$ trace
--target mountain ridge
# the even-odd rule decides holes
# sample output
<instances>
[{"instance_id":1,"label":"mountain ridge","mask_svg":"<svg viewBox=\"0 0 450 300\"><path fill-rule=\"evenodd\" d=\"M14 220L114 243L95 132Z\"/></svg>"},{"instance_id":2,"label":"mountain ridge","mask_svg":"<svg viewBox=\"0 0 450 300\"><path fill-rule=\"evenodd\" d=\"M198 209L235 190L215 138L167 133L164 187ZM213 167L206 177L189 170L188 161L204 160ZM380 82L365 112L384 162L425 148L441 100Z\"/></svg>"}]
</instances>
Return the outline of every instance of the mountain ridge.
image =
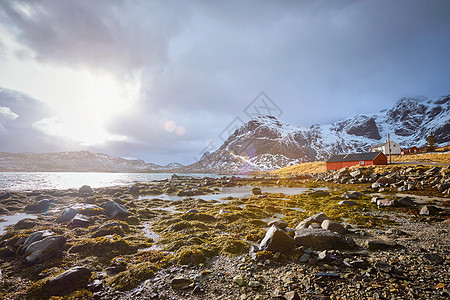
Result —
<instances>
[{"instance_id":1,"label":"mountain ridge","mask_svg":"<svg viewBox=\"0 0 450 300\"><path fill-rule=\"evenodd\" d=\"M438 146L450 142L450 95L432 98L402 98L390 109L384 109L377 113L363 114L345 118L330 124L320 125L313 125L309 128L282 123L273 116L258 117L248 122L239 128L215 151L199 161L180 170L186 172L247 173L258 171L267 171L295 164L320 160L325 160L332 155L368 151L370 147L383 141L383 137L390 133L391 139L399 143L405 148L424 145L428 136L433 132Z\"/></svg>"},{"instance_id":2,"label":"mountain ridge","mask_svg":"<svg viewBox=\"0 0 450 300\"><path fill-rule=\"evenodd\" d=\"M102 153L94 153L87 151L67 151L63 152L43 153L32 153L28 152L18 153L0 152L0 171L5 172L98 172L167 172L184 167L181 163L174 162L165 166L161 166L153 163L147 163L139 159L131 159L115 157Z\"/></svg>"}]
</instances>

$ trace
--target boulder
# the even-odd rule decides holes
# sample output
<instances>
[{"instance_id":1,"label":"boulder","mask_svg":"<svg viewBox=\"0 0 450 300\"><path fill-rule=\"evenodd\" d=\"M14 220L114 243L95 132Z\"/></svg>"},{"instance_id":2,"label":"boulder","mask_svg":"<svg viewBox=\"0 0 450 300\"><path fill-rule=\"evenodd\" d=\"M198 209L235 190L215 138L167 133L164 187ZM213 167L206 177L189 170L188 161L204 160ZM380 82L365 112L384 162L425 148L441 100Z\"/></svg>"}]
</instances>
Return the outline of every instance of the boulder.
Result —
<instances>
[{"instance_id":1,"label":"boulder","mask_svg":"<svg viewBox=\"0 0 450 300\"><path fill-rule=\"evenodd\" d=\"M87 227L91 225L91 221L85 216L81 214L77 214L71 221L69 224L69 226L73 228L78 227Z\"/></svg>"},{"instance_id":2,"label":"boulder","mask_svg":"<svg viewBox=\"0 0 450 300\"><path fill-rule=\"evenodd\" d=\"M42 213L46 212L49 208L52 202L53 201L51 201L47 199L43 199L35 203L27 205L24 209L25 212L38 213Z\"/></svg>"},{"instance_id":3,"label":"boulder","mask_svg":"<svg viewBox=\"0 0 450 300\"><path fill-rule=\"evenodd\" d=\"M59 223L66 223L70 221L79 213L79 209L77 208L70 207L63 210L60 217L58 217L56 221Z\"/></svg>"},{"instance_id":4,"label":"boulder","mask_svg":"<svg viewBox=\"0 0 450 300\"><path fill-rule=\"evenodd\" d=\"M254 196L255 195L261 195L262 193L261 188L256 187L251 190Z\"/></svg>"},{"instance_id":5,"label":"boulder","mask_svg":"<svg viewBox=\"0 0 450 300\"><path fill-rule=\"evenodd\" d=\"M131 214L127 209L118 203L113 201L108 201L110 202L105 202L100 205L103 209L104 213L109 216L112 217L122 218L130 216Z\"/></svg>"},{"instance_id":6,"label":"boulder","mask_svg":"<svg viewBox=\"0 0 450 300\"><path fill-rule=\"evenodd\" d=\"M329 218L325 213L321 212L305 219L298 224L296 228L296 230L298 230L304 228L308 228L311 224L311 223L315 222L320 224L325 220L329 219Z\"/></svg>"},{"instance_id":7,"label":"boulder","mask_svg":"<svg viewBox=\"0 0 450 300\"><path fill-rule=\"evenodd\" d=\"M11 197L11 194L8 192L4 193L0 195L0 200L2 200L7 199Z\"/></svg>"},{"instance_id":8,"label":"boulder","mask_svg":"<svg viewBox=\"0 0 450 300\"><path fill-rule=\"evenodd\" d=\"M439 208L431 205L425 205L427 206L423 206L419 213L421 215L429 216L433 216L439 214L440 210Z\"/></svg>"},{"instance_id":9,"label":"boulder","mask_svg":"<svg viewBox=\"0 0 450 300\"><path fill-rule=\"evenodd\" d=\"M414 205L415 203L411 198L407 196L408 197L404 197L400 199L399 199L396 201L398 206L405 207L410 207Z\"/></svg>"},{"instance_id":10,"label":"boulder","mask_svg":"<svg viewBox=\"0 0 450 300\"><path fill-rule=\"evenodd\" d=\"M126 233L120 224L121 223L116 222L112 222L103 225L93 232L92 237L98 237L103 236L116 234L122 236Z\"/></svg>"},{"instance_id":11,"label":"boulder","mask_svg":"<svg viewBox=\"0 0 450 300\"><path fill-rule=\"evenodd\" d=\"M392 199L378 199L376 203L379 208L382 207L392 207L396 206L396 201Z\"/></svg>"},{"instance_id":12,"label":"boulder","mask_svg":"<svg viewBox=\"0 0 450 300\"><path fill-rule=\"evenodd\" d=\"M288 223L286 221L279 219L275 220L274 220L268 223L268 226L276 226L281 229L285 229L288 225Z\"/></svg>"},{"instance_id":13,"label":"boulder","mask_svg":"<svg viewBox=\"0 0 450 300\"><path fill-rule=\"evenodd\" d=\"M324 220L321 225L322 228L326 230L331 230L329 231L335 232L339 234L342 234L346 232L346 230L342 224L328 220Z\"/></svg>"},{"instance_id":14,"label":"boulder","mask_svg":"<svg viewBox=\"0 0 450 300\"><path fill-rule=\"evenodd\" d=\"M66 238L63 236L48 236L48 237L30 244L25 250L24 256L26 261L27 262L32 264L41 262L49 258L57 256L61 252L62 248L66 241Z\"/></svg>"},{"instance_id":15,"label":"boulder","mask_svg":"<svg viewBox=\"0 0 450 300\"><path fill-rule=\"evenodd\" d=\"M305 229L300 229L295 232L295 241L298 246L313 247L324 249L337 249L348 248L347 242L339 235L331 231L323 229L307 228L303 228Z\"/></svg>"},{"instance_id":16,"label":"boulder","mask_svg":"<svg viewBox=\"0 0 450 300\"><path fill-rule=\"evenodd\" d=\"M439 184L438 187L437 186L439 192L443 193L448 189L450 189L450 183L445 183L443 184Z\"/></svg>"},{"instance_id":17,"label":"boulder","mask_svg":"<svg viewBox=\"0 0 450 300\"><path fill-rule=\"evenodd\" d=\"M358 199L362 197L363 195L362 193L358 192L353 192L349 193L346 193L342 194L342 198L347 199Z\"/></svg>"},{"instance_id":18,"label":"boulder","mask_svg":"<svg viewBox=\"0 0 450 300\"><path fill-rule=\"evenodd\" d=\"M49 236L53 236L55 234L50 230L45 230L41 231L38 231L33 233L27 237L22 246L22 249L26 249L27 247L33 243L43 239Z\"/></svg>"},{"instance_id":19,"label":"boulder","mask_svg":"<svg viewBox=\"0 0 450 300\"><path fill-rule=\"evenodd\" d=\"M57 296L61 296L66 295L74 291L82 289L86 287L89 282L90 278L92 274L88 268L81 266L77 266L66 271L49 280L45 285L46 292L50 295Z\"/></svg>"},{"instance_id":20,"label":"boulder","mask_svg":"<svg viewBox=\"0 0 450 300\"><path fill-rule=\"evenodd\" d=\"M25 229L29 229L34 227L38 225L39 223L39 221L35 219L29 218L25 218L19 221L14 225L14 229L18 230Z\"/></svg>"},{"instance_id":21,"label":"boulder","mask_svg":"<svg viewBox=\"0 0 450 300\"><path fill-rule=\"evenodd\" d=\"M308 196L316 198L317 197L325 197L330 195L330 193L326 191L322 190L316 190L307 194Z\"/></svg>"},{"instance_id":22,"label":"boulder","mask_svg":"<svg viewBox=\"0 0 450 300\"><path fill-rule=\"evenodd\" d=\"M267 232L264 238L261 242L259 248L262 251L270 251L274 253L279 252L285 253L291 250L295 247L295 243L294 239L285 232L276 226L273 225Z\"/></svg>"},{"instance_id":23,"label":"boulder","mask_svg":"<svg viewBox=\"0 0 450 300\"><path fill-rule=\"evenodd\" d=\"M365 244L368 249L373 251L380 250L387 250L394 249L402 247L401 246L391 241L386 241L380 240L373 239L365 241Z\"/></svg>"},{"instance_id":24,"label":"boulder","mask_svg":"<svg viewBox=\"0 0 450 300\"><path fill-rule=\"evenodd\" d=\"M396 182L396 179L392 177L384 176L377 179L376 183L385 184L392 184Z\"/></svg>"},{"instance_id":25,"label":"boulder","mask_svg":"<svg viewBox=\"0 0 450 300\"><path fill-rule=\"evenodd\" d=\"M340 205L357 205L357 202L350 200L343 200L337 203Z\"/></svg>"},{"instance_id":26,"label":"boulder","mask_svg":"<svg viewBox=\"0 0 450 300\"><path fill-rule=\"evenodd\" d=\"M80 193L78 194L86 195L90 195L94 193L92 189L89 185L83 185L83 186L79 188L78 192Z\"/></svg>"}]
</instances>

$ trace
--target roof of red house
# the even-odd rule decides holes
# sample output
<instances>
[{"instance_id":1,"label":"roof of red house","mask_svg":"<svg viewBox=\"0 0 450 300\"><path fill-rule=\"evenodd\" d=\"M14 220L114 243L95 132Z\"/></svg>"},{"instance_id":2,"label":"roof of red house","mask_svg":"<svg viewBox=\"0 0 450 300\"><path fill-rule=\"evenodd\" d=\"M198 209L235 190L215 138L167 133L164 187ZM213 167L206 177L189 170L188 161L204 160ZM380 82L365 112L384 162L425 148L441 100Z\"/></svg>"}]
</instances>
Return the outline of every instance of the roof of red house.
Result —
<instances>
[{"instance_id":1,"label":"roof of red house","mask_svg":"<svg viewBox=\"0 0 450 300\"><path fill-rule=\"evenodd\" d=\"M365 161L374 160L378 155L383 154L380 152L369 152L365 153L357 153L353 154L337 155L330 157L330 159L326 161L328 162L335 162L356 161Z\"/></svg>"}]
</instances>

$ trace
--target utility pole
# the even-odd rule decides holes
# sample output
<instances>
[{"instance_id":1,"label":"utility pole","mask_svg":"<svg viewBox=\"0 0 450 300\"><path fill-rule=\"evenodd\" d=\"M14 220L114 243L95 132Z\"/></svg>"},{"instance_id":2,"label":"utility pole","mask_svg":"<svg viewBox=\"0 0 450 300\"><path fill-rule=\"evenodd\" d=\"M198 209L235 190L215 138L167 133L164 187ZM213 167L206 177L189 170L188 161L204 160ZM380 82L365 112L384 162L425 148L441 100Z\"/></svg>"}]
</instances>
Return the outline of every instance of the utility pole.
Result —
<instances>
[{"instance_id":1,"label":"utility pole","mask_svg":"<svg viewBox=\"0 0 450 300\"><path fill-rule=\"evenodd\" d=\"M388 146L389 160L389 164L390 164L392 163L391 158L391 152L390 139L390 135L388 132Z\"/></svg>"}]
</instances>

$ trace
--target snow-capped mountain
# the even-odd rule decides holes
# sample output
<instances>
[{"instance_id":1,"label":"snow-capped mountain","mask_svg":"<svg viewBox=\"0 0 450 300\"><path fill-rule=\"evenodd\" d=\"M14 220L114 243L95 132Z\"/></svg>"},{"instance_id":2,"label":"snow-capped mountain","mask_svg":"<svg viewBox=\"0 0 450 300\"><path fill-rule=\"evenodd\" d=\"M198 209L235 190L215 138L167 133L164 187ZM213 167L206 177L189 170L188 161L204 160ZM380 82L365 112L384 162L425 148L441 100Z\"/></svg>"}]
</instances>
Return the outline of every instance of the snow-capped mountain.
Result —
<instances>
[{"instance_id":1,"label":"snow-capped mountain","mask_svg":"<svg viewBox=\"0 0 450 300\"><path fill-rule=\"evenodd\" d=\"M170 171L184 166L177 163L171 163L166 166L162 166L150 163L146 163L142 160L126 158L119 158L100 153L93 153L86 151L72 151L70 152L44 153L40 154L30 153L14 153L0 152L0 171L73 171L92 172L96 171L101 172L161 172Z\"/></svg>"},{"instance_id":2,"label":"snow-capped mountain","mask_svg":"<svg viewBox=\"0 0 450 300\"><path fill-rule=\"evenodd\" d=\"M256 171L264 171L299 163L326 159L335 154L341 154L353 152L366 152L372 146L383 142L389 132L392 140L396 142L404 148L426 145L428 135L433 132L437 144L443 145L450 142L450 95L436 98L401 98L392 109L370 114L351 117L326 125L314 125L309 128L301 127L282 123L273 116L259 117L250 121L235 131L221 146L218 150L203 158L199 162L181 169L186 172L208 172L241 173Z\"/></svg>"}]
</instances>

